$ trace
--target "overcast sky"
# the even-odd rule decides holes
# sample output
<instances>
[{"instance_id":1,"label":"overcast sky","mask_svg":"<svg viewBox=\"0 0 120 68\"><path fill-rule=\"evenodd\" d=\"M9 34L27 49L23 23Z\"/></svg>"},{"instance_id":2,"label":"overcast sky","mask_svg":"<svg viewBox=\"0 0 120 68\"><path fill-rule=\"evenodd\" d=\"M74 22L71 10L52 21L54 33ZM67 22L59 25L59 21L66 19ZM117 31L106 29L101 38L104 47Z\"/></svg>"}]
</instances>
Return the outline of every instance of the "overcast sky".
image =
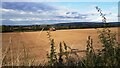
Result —
<instances>
[{"instance_id":1,"label":"overcast sky","mask_svg":"<svg viewBox=\"0 0 120 68\"><path fill-rule=\"evenodd\" d=\"M103 13L104 13L107 19L107 22L118 22L118 2L2 2L2 8L0 8L0 9L2 16L2 24L5 25L24 25L41 24L50 24L59 23L76 22L101 22L101 17L98 15L100 15L95 8L95 6L97 6L101 8Z\"/></svg>"}]
</instances>

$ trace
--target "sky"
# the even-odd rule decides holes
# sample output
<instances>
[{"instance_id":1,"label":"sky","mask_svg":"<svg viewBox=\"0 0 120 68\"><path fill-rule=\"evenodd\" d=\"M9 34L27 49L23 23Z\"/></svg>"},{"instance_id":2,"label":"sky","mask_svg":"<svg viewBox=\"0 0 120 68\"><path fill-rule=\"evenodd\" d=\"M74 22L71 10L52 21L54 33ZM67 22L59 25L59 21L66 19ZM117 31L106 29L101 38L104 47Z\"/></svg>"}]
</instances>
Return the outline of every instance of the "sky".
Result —
<instances>
[{"instance_id":1,"label":"sky","mask_svg":"<svg viewBox=\"0 0 120 68\"><path fill-rule=\"evenodd\" d=\"M103 13L104 13L106 18L107 18L107 22L118 22L118 2L72 2L68 1L70 2L2 2L2 7L0 9L0 14L2 14L2 19L1 18L0 20L3 20L2 21L2 25L25 25L46 24L65 23L72 22L101 22L102 18L101 19L100 15L95 8L95 6L97 6L101 8Z\"/></svg>"},{"instance_id":2,"label":"sky","mask_svg":"<svg viewBox=\"0 0 120 68\"><path fill-rule=\"evenodd\" d=\"M3 2L118 2L120 0L0 0Z\"/></svg>"}]
</instances>

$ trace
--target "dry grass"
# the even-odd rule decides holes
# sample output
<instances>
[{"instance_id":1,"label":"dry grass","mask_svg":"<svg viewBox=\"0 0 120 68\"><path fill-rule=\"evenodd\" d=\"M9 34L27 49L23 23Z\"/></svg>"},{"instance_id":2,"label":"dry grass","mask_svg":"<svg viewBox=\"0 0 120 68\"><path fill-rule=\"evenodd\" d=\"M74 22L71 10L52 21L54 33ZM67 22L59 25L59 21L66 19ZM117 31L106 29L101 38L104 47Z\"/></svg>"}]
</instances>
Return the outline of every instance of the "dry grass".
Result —
<instances>
[{"instance_id":1,"label":"dry grass","mask_svg":"<svg viewBox=\"0 0 120 68\"><path fill-rule=\"evenodd\" d=\"M23 50L23 44L24 46L28 51L29 49L30 56L28 57L38 59L38 60L34 62L41 62L45 60L47 60L46 57L47 52L51 50L50 49L49 40L48 40L46 31L41 32L43 33L37 32L22 32L18 33L20 32L8 33L3 33L2 36L2 48L3 48L2 52L4 53L6 49L10 44L12 47L13 56L14 54L15 56L18 50L21 51ZM97 49L101 48L101 44L99 43L98 34L96 29L74 29L70 30L62 30L52 31L51 34L54 39L55 39L55 45L57 50L59 46L59 42L65 41L67 45L71 47L72 48L80 50L85 50L86 48L86 41L88 36L89 36L93 37L91 38L94 39L93 44L95 49ZM117 33L118 33L118 28L109 28L113 31ZM79 52L77 52L81 54L80 55L82 54L83 56L86 54ZM16 61L19 62L19 61L20 60ZM117 36L118 38L118 35ZM119 36L120 38L120 35ZM11 41L11 44L10 43Z\"/></svg>"},{"instance_id":2,"label":"dry grass","mask_svg":"<svg viewBox=\"0 0 120 68\"><path fill-rule=\"evenodd\" d=\"M0 60L2 60L2 34L0 32ZM0 68L2 65L2 61L0 61Z\"/></svg>"}]
</instances>

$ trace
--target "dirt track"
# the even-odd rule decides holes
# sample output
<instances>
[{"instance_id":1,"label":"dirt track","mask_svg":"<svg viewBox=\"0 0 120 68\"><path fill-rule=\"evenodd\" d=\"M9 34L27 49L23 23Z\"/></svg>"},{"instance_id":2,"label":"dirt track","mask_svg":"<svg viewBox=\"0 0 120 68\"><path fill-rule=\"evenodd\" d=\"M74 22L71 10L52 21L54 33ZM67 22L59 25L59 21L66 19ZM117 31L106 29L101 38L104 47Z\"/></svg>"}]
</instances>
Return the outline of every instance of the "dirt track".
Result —
<instances>
[{"instance_id":1,"label":"dirt track","mask_svg":"<svg viewBox=\"0 0 120 68\"><path fill-rule=\"evenodd\" d=\"M17 52L18 48L21 49L23 49L23 44L25 47L25 48L29 49L30 55L38 57L36 58L41 60L39 61L41 61L46 58L46 55L50 48L49 41L47 37L47 32L45 31L42 32L38 31L36 32L22 32L18 33L20 32L8 33L3 33L2 36L2 40L3 52L4 50L8 45L12 45L14 52ZM87 37L90 36L93 38L93 42L94 48L99 49L97 48L101 48L101 44L99 43L98 34L96 29L73 29L71 30L62 30L52 31L51 33L52 37L55 41L55 43L56 49L59 45L59 43L64 41L66 44L72 48L80 50L84 50L86 49L86 45ZM111 28L111 30L118 33L118 28Z\"/></svg>"}]
</instances>

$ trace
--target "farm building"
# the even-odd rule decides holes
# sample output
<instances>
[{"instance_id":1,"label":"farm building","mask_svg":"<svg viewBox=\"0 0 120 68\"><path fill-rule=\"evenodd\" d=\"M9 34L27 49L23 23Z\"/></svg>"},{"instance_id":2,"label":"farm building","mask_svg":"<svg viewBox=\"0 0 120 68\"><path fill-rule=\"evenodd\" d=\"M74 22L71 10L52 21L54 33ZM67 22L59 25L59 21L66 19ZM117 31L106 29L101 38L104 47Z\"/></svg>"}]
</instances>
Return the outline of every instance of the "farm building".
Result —
<instances>
[{"instance_id":1,"label":"farm building","mask_svg":"<svg viewBox=\"0 0 120 68\"><path fill-rule=\"evenodd\" d=\"M55 31L57 30L53 27L49 28L50 31Z\"/></svg>"}]
</instances>

